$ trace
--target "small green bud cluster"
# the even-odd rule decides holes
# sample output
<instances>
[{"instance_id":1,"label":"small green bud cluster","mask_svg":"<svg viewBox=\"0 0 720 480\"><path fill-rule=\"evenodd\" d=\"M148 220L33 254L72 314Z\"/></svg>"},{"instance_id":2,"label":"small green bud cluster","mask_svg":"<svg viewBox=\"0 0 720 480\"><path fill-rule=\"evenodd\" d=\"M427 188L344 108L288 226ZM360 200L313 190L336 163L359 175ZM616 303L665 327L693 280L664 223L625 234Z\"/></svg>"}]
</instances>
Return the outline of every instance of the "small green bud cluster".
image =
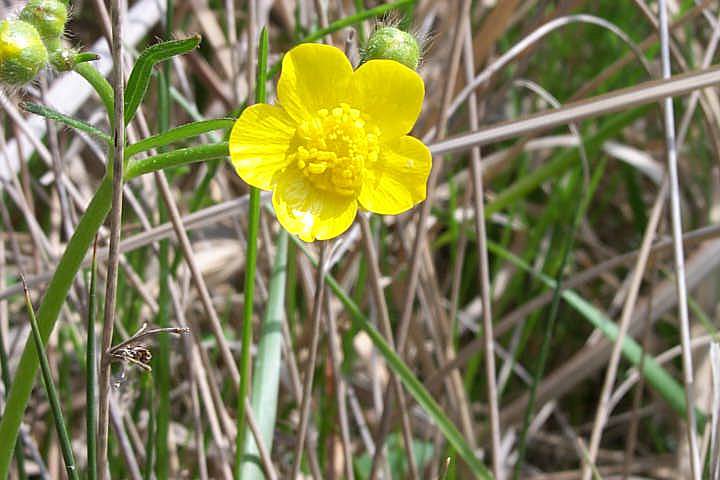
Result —
<instances>
[{"instance_id":1,"label":"small green bud cluster","mask_svg":"<svg viewBox=\"0 0 720 480\"><path fill-rule=\"evenodd\" d=\"M20 86L32 81L44 67L50 65L57 70L62 71L71 70L77 63L96 57L84 55L63 47L62 40L66 23L68 19L68 7L62 0L29 0L16 19L8 19L0 21L0 83L12 86Z\"/></svg>"},{"instance_id":2,"label":"small green bud cluster","mask_svg":"<svg viewBox=\"0 0 720 480\"><path fill-rule=\"evenodd\" d=\"M420 43L416 37L411 33L402 30L394 26L386 25L375 29L362 52L361 64L374 59L386 59L396 61L416 71L421 61L422 51Z\"/></svg>"}]
</instances>

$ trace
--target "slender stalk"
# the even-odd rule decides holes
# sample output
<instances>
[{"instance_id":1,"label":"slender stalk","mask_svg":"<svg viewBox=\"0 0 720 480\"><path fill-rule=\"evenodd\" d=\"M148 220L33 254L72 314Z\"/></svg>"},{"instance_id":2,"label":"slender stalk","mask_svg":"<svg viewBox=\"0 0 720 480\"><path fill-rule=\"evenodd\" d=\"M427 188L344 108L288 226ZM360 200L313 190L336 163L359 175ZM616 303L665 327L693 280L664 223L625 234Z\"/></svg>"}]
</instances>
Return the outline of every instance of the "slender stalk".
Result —
<instances>
[{"instance_id":1,"label":"slender stalk","mask_svg":"<svg viewBox=\"0 0 720 480\"><path fill-rule=\"evenodd\" d=\"M407 412L407 403L397 375L393 373L390 379L390 384L385 396L384 406L379 428L375 440L376 447L374 455L369 478L374 479L378 473L385 438L389 432L392 421L391 416L393 392L397 398L400 410L405 448L408 463L409 477L415 479L419 477L413 450L412 432ZM359 215L358 220L361 227L364 252L367 258L367 263L369 270L370 285L380 321L380 328L390 346L395 348L395 342L390 321L387 304L381 283L381 275L377 251L373 242L371 229L367 218ZM402 349L398 347L399 355L401 355Z\"/></svg>"},{"instance_id":2,"label":"slender stalk","mask_svg":"<svg viewBox=\"0 0 720 480\"><path fill-rule=\"evenodd\" d=\"M112 341L115 316L119 255L120 232L122 219L123 181L123 170L125 135L124 108L124 87L123 28L126 5L125 0L112 0L110 5L112 25L112 49L114 68L113 82L114 98L112 176L112 204L111 219L104 316L99 377L98 424L98 466L100 480L109 479L108 454L109 405L111 364L109 353Z\"/></svg>"},{"instance_id":3,"label":"slender stalk","mask_svg":"<svg viewBox=\"0 0 720 480\"><path fill-rule=\"evenodd\" d=\"M343 464L345 475L345 480L355 480L353 467L352 446L350 429L347 412L347 387L341 371L342 367L341 348L337 323L332 309L330 296L326 296L325 301L327 314L328 328L328 343L332 365L333 373L334 395L337 405L337 411L339 427L344 459Z\"/></svg>"},{"instance_id":4,"label":"slender stalk","mask_svg":"<svg viewBox=\"0 0 720 480\"><path fill-rule=\"evenodd\" d=\"M650 219L645 232L636 265L631 274L631 282L620 319L617 337L615 341L599 400L589 446L587 460L583 467L583 480L589 480L592 473L592 467L595 463L602 436L602 432L609 414L609 400L615 383L622 347L633 312L649 256L652 243L664 209L668 187L668 182L664 181L653 208Z\"/></svg>"},{"instance_id":5,"label":"slender stalk","mask_svg":"<svg viewBox=\"0 0 720 480\"><path fill-rule=\"evenodd\" d=\"M250 194L248 218L248 230L244 290L244 303L242 333L242 351L239 370L241 375L238 397L238 402L235 473L235 477L239 480L242 468L242 460L247 433L246 410L245 405L249 395L249 388L251 384L252 368L251 353L253 334L252 330L255 280L258 248L257 248L260 218L260 190L250 186ZM255 96L256 103L264 103L266 99L266 80L267 70L268 36L267 29L263 28L260 35Z\"/></svg>"},{"instance_id":6,"label":"slender stalk","mask_svg":"<svg viewBox=\"0 0 720 480\"><path fill-rule=\"evenodd\" d=\"M687 407L686 425L690 452L689 462L691 475L694 480L700 480L702 473L696 429L692 356L690 344L690 331L688 311L683 242L682 241L682 217L680 207L679 179L678 179L674 113L673 103L671 97L666 97L663 102L668 171L670 184L670 200L675 267L678 316L682 346L683 374ZM669 53L668 15L666 0L659 0L659 13L662 73L664 79L670 78L671 72Z\"/></svg>"},{"instance_id":7,"label":"slender stalk","mask_svg":"<svg viewBox=\"0 0 720 480\"><path fill-rule=\"evenodd\" d=\"M97 236L93 244L92 264L90 272L89 291L87 325L86 362L86 442L88 464L87 469L87 480L97 480L97 446L96 442L97 426L97 408L96 404L97 370L95 322L96 324L96 300L97 268L96 264L97 244Z\"/></svg>"},{"instance_id":8,"label":"slender stalk","mask_svg":"<svg viewBox=\"0 0 720 480\"><path fill-rule=\"evenodd\" d=\"M154 456L156 478L166 478L170 476L169 442L170 420L170 340L163 334L158 341L157 367L153 372L153 382L150 382L150 388L158 390L156 396L151 389L150 400L157 396L157 409L150 403L152 411L149 420L154 419L154 444L151 444L153 433L148 425L148 445L155 450L149 450L145 468L150 472L153 465L149 458ZM170 304L169 283L171 278L169 261L170 249L169 241L165 240L158 245L158 259L160 268L157 323L161 327L170 327ZM158 97L158 127L160 136L165 135L169 128L171 111L170 104L171 62L167 61L162 64L162 72L158 77L159 82ZM164 27L164 41L172 40L174 9L174 0L167 0ZM158 214L161 222L167 221L167 209L162 202L158 202ZM126 157L130 155L129 148L125 152Z\"/></svg>"},{"instance_id":9,"label":"slender stalk","mask_svg":"<svg viewBox=\"0 0 720 480\"><path fill-rule=\"evenodd\" d=\"M25 301L29 316L34 344L41 368L43 381L51 408L63 456L68 477L71 480L79 480L79 477L72 450L71 442L67 430L62 412L58 395L54 385L53 379L43 341L41 337L30 295L24 281L24 277L21 277L24 288Z\"/></svg>"},{"instance_id":10,"label":"slender stalk","mask_svg":"<svg viewBox=\"0 0 720 480\"><path fill-rule=\"evenodd\" d=\"M473 187L473 203L475 211L474 219L476 235L477 254L479 261L479 278L481 290L482 314L482 334L484 341L485 366L492 454L493 474L497 480L504 478L504 472L500 438L501 433L498 401L499 397L496 376L492 311L492 303L490 283L490 272L487 248L487 240L485 218L483 179L480 148L476 147L471 150L471 176ZM474 67L471 26L469 16L465 20L464 44L463 48L466 61L466 81L471 77ZM478 126L477 104L474 92L469 95L468 105L471 129L476 130Z\"/></svg>"},{"instance_id":11,"label":"slender stalk","mask_svg":"<svg viewBox=\"0 0 720 480\"><path fill-rule=\"evenodd\" d=\"M320 328L323 305L323 300L327 262L327 246L325 241L320 241L320 250L316 276L316 287L313 304L312 315L312 331L310 350L308 361L305 374L300 416L300 421L291 478L293 479L298 478L302 457L306 435L308 434L308 423L310 412L310 405L312 397L312 390L317 353L320 333Z\"/></svg>"}]
</instances>

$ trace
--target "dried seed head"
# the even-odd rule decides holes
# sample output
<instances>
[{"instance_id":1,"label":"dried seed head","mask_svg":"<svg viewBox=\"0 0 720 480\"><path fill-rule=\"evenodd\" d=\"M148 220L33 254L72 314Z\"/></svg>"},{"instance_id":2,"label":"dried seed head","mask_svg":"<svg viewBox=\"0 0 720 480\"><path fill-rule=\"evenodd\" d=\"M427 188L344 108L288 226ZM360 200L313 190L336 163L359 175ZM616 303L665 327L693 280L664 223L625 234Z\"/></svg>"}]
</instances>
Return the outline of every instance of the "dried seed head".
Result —
<instances>
[{"instance_id":1,"label":"dried seed head","mask_svg":"<svg viewBox=\"0 0 720 480\"><path fill-rule=\"evenodd\" d=\"M21 20L5 20L0 23L0 83L17 86L25 84L33 80L48 61L48 52L37 30L33 25Z\"/></svg>"},{"instance_id":2,"label":"dried seed head","mask_svg":"<svg viewBox=\"0 0 720 480\"><path fill-rule=\"evenodd\" d=\"M421 47L418 41L413 34L404 31L394 26L379 26L370 37L365 48L362 53L362 63L375 59L385 59L394 60L414 70L418 68L421 58Z\"/></svg>"}]
</instances>

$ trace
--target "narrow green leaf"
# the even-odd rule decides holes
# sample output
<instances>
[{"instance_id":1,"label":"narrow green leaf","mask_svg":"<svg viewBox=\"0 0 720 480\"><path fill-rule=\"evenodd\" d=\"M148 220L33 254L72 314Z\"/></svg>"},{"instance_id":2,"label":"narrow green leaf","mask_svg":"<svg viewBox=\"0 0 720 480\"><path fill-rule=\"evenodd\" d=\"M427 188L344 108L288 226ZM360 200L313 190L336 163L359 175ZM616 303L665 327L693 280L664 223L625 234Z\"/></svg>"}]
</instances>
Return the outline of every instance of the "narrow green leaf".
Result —
<instances>
[{"instance_id":1,"label":"narrow green leaf","mask_svg":"<svg viewBox=\"0 0 720 480\"><path fill-rule=\"evenodd\" d=\"M18 106L26 111L49 119L63 124L67 126L94 136L99 138L108 143L111 143L111 138L108 134L97 128L85 122L68 116L48 107L30 102L23 102Z\"/></svg>"},{"instance_id":2,"label":"narrow green leaf","mask_svg":"<svg viewBox=\"0 0 720 480\"><path fill-rule=\"evenodd\" d=\"M153 45L144 50L138 58L129 77L125 92L125 123L128 124L134 116L141 102L144 97L148 87L153 67L160 62L168 60L174 56L186 53L191 51L199 45L201 38L199 34L185 39L168 41Z\"/></svg>"},{"instance_id":3,"label":"narrow green leaf","mask_svg":"<svg viewBox=\"0 0 720 480\"><path fill-rule=\"evenodd\" d=\"M26 304L30 321L35 348L41 367L43 381L51 408L68 476L72 480L80 480L75 463L70 440L57 393L54 384L42 338L37 323L34 310L24 278L22 279Z\"/></svg>"},{"instance_id":4,"label":"narrow green leaf","mask_svg":"<svg viewBox=\"0 0 720 480\"><path fill-rule=\"evenodd\" d=\"M152 149L161 147L215 130L225 130L231 128L234 122L232 119L214 119L194 122L179 126L162 133L146 138L128 146L125 149L126 158L129 158L138 153Z\"/></svg>"},{"instance_id":5,"label":"narrow green leaf","mask_svg":"<svg viewBox=\"0 0 720 480\"><path fill-rule=\"evenodd\" d=\"M167 168L196 163L212 159L228 157L228 142L222 142L217 144L210 144L180 149L160 154L150 157L129 162L125 172L125 180L129 180L143 174L161 170Z\"/></svg>"}]
</instances>

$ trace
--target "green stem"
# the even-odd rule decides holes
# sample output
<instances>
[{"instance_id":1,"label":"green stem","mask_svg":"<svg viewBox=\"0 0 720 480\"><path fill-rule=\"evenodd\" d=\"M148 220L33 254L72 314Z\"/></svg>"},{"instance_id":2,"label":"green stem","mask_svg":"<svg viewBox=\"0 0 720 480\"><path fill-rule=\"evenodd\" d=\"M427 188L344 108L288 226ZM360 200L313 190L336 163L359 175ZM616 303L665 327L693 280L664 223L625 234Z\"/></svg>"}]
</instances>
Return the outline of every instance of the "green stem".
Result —
<instances>
[{"instance_id":1,"label":"green stem","mask_svg":"<svg viewBox=\"0 0 720 480\"><path fill-rule=\"evenodd\" d=\"M237 480L241 478L242 461L247 433L245 400L248 397L252 371L251 362L252 330L254 289L257 259L257 249L260 214L260 191L256 188L250 186L247 248L244 287L244 309L242 331L242 351L239 371L241 376L238 397L238 403L236 449L235 476ZM266 86L268 39L267 28L261 30L258 52L257 76L255 89L256 103L264 103L266 99Z\"/></svg>"},{"instance_id":2,"label":"green stem","mask_svg":"<svg viewBox=\"0 0 720 480\"><path fill-rule=\"evenodd\" d=\"M97 372L96 343L95 331L96 315L96 289L97 277L96 261L97 237L94 244L91 269L90 273L87 328L86 365L86 422L87 454L88 461L87 470L87 476L88 480L97 480L97 475L96 439L97 423L96 398Z\"/></svg>"},{"instance_id":3,"label":"green stem","mask_svg":"<svg viewBox=\"0 0 720 480\"><path fill-rule=\"evenodd\" d=\"M80 480L75 463L70 440L67 430L59 399L54 384L47 356L38 326L29 293L23 280L25 299L30 321L35 350L38 359L42 370L42 377L46 392L51 408L65 464L68 477L71 480Z\"/></svg>"},{"instance_id":4,"label":"green stem","mask_svg":"<svg viewBox=\"0 0 720 480\"><path fill-rule=\"evenodd\" d=\"M89 63L81 63L75 66L74 70L86 79L94 89L99 96L105 108L111 123L111 131L112 129L112 121L114 109L114 97L113 90L109 83L103 75Z\"/></svg>"}]
</instances>

